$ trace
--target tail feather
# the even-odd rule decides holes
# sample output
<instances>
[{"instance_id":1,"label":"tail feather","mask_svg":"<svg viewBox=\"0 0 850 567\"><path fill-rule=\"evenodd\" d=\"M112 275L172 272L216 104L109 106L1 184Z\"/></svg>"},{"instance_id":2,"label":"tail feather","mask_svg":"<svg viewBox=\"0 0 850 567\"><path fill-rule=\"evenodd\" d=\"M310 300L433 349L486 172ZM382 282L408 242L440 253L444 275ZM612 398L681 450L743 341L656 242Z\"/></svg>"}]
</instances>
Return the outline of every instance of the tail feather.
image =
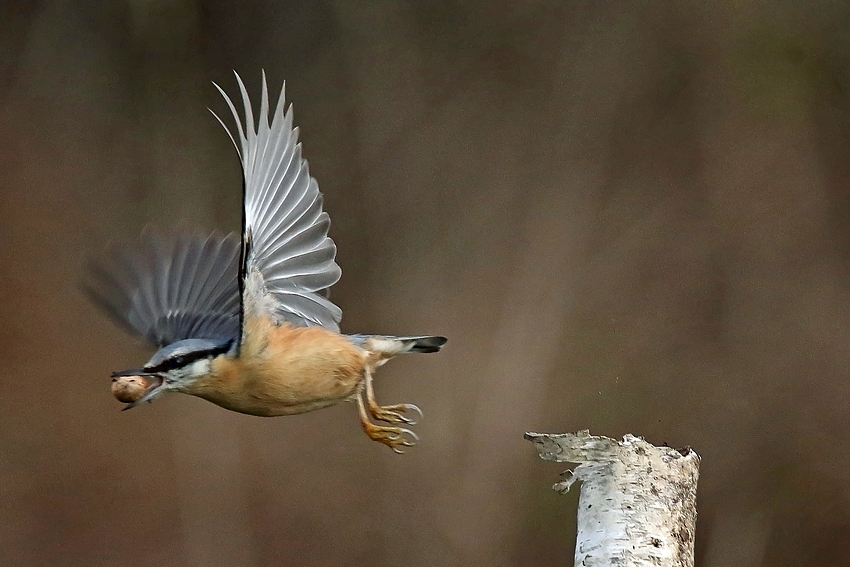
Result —
<instances>
[{"instance_id":1,"label":"tail feather","mask_svg":"<svg viewBox=\"0 0 850 567\"><path fill-rule=\"evenodd\" d=\"M369 350L392 356L409 352L426 353L439 352L448 340L443 336L405 336L359 335L349 335L350 340L356 344Z\"/></svg>"},{"instance_id":2,"label":"tail feather","mask_svg":"<svg viewBox=\"0 0 850 567\"><path fill-rule=\"evenodd\" d=\"M446 343L447 342L447 338L440 336L419 336L417 337L394 337L396 340L401 341L408 347L406 351L408 352L429 353L439 352Z\"/></svg>"}]
</instances>

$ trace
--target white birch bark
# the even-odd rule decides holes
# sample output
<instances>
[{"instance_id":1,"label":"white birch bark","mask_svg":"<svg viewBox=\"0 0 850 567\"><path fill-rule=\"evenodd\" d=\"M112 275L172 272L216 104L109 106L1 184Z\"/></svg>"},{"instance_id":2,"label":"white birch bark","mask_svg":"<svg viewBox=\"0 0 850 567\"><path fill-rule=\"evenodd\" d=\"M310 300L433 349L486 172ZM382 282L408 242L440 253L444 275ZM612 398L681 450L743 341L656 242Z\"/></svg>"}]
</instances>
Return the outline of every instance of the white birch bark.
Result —
<instances>
[{"instance_id":1,"label":"white birch bark","mask_svg":"<svg viewBox=\"0 0 850 567\"><path fill-rule=\"evenodd\" d=\"M587 430L572 434L549 434L526 433L525 438L533 442L544 460L579 463L574 470L561 473L566 478L553 486L554 490L565 494L576 480L582 480L578 509L575 566L586 567L617 565L623 567L663 566L692 567L696 516L696 492L700 457L689 448L680 451L667 447L656 447L637 437L627 434L621 442L609 438L590 435Z\"/></svg>"}]
</instances>

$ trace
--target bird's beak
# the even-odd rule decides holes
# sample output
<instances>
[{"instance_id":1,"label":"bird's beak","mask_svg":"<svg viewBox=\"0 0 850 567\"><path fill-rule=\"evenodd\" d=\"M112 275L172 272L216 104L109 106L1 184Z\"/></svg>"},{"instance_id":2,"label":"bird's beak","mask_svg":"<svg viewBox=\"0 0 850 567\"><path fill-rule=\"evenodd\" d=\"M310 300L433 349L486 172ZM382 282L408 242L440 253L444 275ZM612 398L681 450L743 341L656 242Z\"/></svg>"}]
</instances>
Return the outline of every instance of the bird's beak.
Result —
<instances>
[{"instance_id":1,"label":"bird's beak","mask_svg":"<svg viewBox=\"0 0 850 567\"><path fill-rule=\"evenodd\" d=\"M161 388L164 382L162 376L158 373L146 371L142 369L133 369L124 371L112 372L112 378L128 376L141 376L152 379L149 384L142 397L134 402L126 404L122 409L122 411L128 410L138 406L148 401L152 401L156 397L162 392Z\"/></svg>"},{"instance_id":2,"label":"bird's beak","mask_svg":"<svg viewBox=\"0 0 850 567\"><path fill-rule=\"evenodd\" d=\"M143 369L129 369L131 370L117 371L112 373L111 376L112 378L129 376L156 376L156 373L149 372Z\"/></svg>"}]
</instances>

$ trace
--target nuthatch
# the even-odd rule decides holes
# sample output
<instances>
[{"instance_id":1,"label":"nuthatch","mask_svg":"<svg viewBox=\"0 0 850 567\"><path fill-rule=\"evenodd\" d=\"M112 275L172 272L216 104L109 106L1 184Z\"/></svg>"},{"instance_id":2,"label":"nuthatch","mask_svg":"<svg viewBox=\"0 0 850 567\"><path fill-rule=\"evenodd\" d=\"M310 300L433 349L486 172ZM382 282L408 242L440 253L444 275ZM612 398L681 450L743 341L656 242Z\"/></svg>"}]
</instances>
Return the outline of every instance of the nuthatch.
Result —
<instances>
[{"instance_id":1,"label":"nuthatch","mask_svg":"<svg viewBox=\"0 0 850 567\"><path fill-rule=\"evenodd\" d=\"M330 406L344 400L356 400L362 427L368 436L399 452L418 441L416 434L397 424L414 424L421 411L412 404L381 406L376 403L372 381L375 369L399 353L439 351L447 339L437 336L412 336L340 335L339 328L342 312L324 293L341 278L334 242L327 236L330 223L315 179L310 176L292 120L291 106L284 112L284 89L271 118L265 73L257 129L250 101L241 78L236 74L245 110L245 129L232 101L217 84L235 120L239 144L222 120L213 113L229 135L241 160L244 179L241 243L236 236L215 234L204 236L181 231L166 238L146 229L134 249L116 247L102 260L89 263L85 287L90 296L118 322L159 349L142 368L113 373L113 392L130 409L170 391L195 395L232 411L259 416L280 416L306 412ZM396 425L374 425L372 419Z\"/></svg>"}]
</instances>

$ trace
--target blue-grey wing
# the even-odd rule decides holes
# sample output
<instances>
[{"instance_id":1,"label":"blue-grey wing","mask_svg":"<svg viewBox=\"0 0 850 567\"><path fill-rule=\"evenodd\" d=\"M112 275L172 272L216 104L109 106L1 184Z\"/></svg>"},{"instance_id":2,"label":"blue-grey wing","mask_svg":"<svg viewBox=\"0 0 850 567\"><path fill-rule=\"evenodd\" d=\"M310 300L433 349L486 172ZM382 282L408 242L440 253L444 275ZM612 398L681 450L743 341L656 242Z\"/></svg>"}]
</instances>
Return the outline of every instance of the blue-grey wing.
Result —
<instances>
[{"instance_id":1,"label":"blue-grey wing","mask_svg":"<svg viewBox=\"0 0 850 567\"><path fill-rule=\"evenodd\" d=\"M220 87L216 85L232 113L236 124L236 136L220 121L230 136L240 156L244 178L244 223L243 236L244 258L241 276L243 280L243 311L246 315L263 314L278 322L284 321L297 325L319 325L338 331L343 312L322 293L340 279L341 271L335 260L336 246L328 234L330 219L322 209L322 199L316 180L310 176L307 161L302 158L297 128L292 127L292 107L285 111L284 88L274 111L270 110L267 83L263 72L262 96L259 111L259 124L256 128L250 100L240 76L236 75L242 97L245 115L244 126L232 101Z\"/></svg>"},{"instance_id":2,"label":"blue-grey wing","mask_svg":"<svg viewBox=\"0 0 850 567\"><path fill-rule=\"evenodd\" d=\"M157 348L188 338L218 339L229 340L239 337L239 303L238 271L240 244L236 236L212 234L207 236L184 232L162 235L146 229L133 245L114 245L102 256L87 262L83 288L96 304L131 333L140 336Z\"/></svg>"}]
</instances>

